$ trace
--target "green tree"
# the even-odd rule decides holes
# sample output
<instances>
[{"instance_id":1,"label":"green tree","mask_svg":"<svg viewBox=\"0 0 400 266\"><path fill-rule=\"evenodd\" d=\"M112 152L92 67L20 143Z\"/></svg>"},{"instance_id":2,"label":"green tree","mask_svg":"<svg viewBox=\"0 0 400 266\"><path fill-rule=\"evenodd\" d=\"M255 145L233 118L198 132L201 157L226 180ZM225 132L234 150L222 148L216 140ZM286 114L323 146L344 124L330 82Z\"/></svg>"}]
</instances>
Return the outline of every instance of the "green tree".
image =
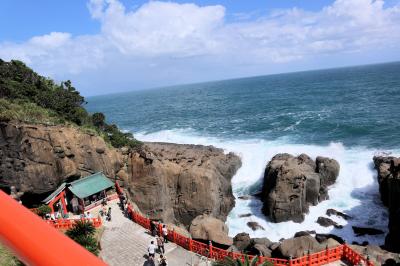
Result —
<instances>
[{"instance_id":1,"label":"green tree","mask_svg":"<svg viewBox=\"0 0 400 266\"><path fill-rule=\"evenodd\" d=\"M51 213L51 208L47 205L42 205L38 207L37 210L37 214L42 217L43 217L47 214Z\"/></svg>"},{"instance_id":2,"label":"green tree","mask_svg":"<svg viewBox=\"0 0 400 266\"><path fill-rule=\"evenodd\" d=\"M94 126L100 129L104 129L105 125L105 115L103 113L99 112L92 114L92 122Z\"/></svg>"},{"instance_id":3,"label":"green tree","mask_svg":"<svg viewBox=\"0 0 400 266\"><path fill-rule=\"evenodd\" d=\"M222 260L220 261L213 262L213 266L257 266L271 266L274 264L268 261L258 265L259 257L254 257L251 261L247 255L246 255L243 261L239 259L234 259L230 257L226 257Z\"/></svg>"},{"instance_id":4,"label":"green tree","mask_svg":"<svg viewBox=\"0 0 400 266\"><path fill-rule=\"evenodd\" d=\"M85 248L92 253L96 255L98 254L98 245L96 239L94 238L95 230L96 230L92 222L86 221L77 221L72 228L67 231L66 235Z\"/></svg>"}]
</instances>

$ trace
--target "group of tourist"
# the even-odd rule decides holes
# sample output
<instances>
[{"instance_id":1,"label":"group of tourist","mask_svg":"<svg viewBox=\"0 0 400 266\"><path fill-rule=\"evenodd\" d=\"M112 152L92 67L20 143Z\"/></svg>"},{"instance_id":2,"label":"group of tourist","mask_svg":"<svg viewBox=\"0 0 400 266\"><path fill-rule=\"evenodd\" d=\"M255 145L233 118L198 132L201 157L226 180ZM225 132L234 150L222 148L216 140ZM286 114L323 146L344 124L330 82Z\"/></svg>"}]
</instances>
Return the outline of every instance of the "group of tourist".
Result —
<instances>
[{"instance_id":1,"label":"group of tourist","mask_svg":"<svg viewBox=\"0 0 400 266\"><path fill-rule=\"evenodd\" d=\"M157 249L160 254L160 256L158 260L159 266L166 266L167 264L167 260L164 254L165 253L165 249L164 244L168 242L168 230L165 224L162 227L161 232L158 232L157 225L154 221L151 221L150 226L151 235L156 237L156 239L157 247L154 243L154 241L151 241L150 245L148 247L148 254L149 260L154 260L156 251Z\"/></svg>"},{"instance_id":2,"label":"group of tourist","mask_svg":"<svg viewBox=\"0 0 400 266\"><path fill-rule=\"evenodd\" d=\"M158 229L158 225L162 222L157 223L154 221L150 221L150 232L153 237L155 237L155 242L153 239L149 245L147 250L148 252L148 260L154 264L155 256L157 250L160 255L158 261L158 266L166 266L168 265L166 256L164 255L165 251L164 244L168 242L168 230L165 224L161 228L161 233ZM122 193L119 194L120 206L121 209L126 216L128 216L128 203L127 196ZM111 217L111 212L110 215Z\"/></svg>"}]
</instances>

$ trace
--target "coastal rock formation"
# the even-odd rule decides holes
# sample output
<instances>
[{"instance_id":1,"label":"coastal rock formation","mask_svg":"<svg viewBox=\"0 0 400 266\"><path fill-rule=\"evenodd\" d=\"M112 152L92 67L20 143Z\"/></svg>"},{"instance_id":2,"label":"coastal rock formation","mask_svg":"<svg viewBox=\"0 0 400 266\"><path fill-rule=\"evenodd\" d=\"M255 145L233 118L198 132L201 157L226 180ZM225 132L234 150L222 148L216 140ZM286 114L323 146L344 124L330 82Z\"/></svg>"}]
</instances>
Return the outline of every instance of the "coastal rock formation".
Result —
<instances>
[{"instance_id":1,"label":"coastal rock formation","mask_svg":"<svg viewBox=\"0 0 400 266\"><path fill-rule=\"evenodd\" d=\"M275 252L277 252L277 256L288 259L289 258L297 258L305 255L309 252L314 253L319 252L325 250L328 246L328 248L332 248L340 245L338 242L331 238L330 238L320 244L314 237L310 236L303 236L299 237L283 240L280 245Z\"/></svg>"},{"instance_id":2,"label":"coastal rock formation","mask_svg":"<svg viewBox=\"0 0 400 266\"><path fill-rule=\"evenodd\" d=\"M337 161L327 158L318 156L315 163L309 156L302 154L297 157L287 154L276 154L268 164L265 171L263 188L261 195L263 202L263 211L272 221L277 222L292 220L296 222L302 222L304 219L304 214L308 212L309 205L316 205L321 201L327 199L327 186L332 185L335 181L339 173L340 167Z\"/></svg>"},{"instance_id":3,"label":"coastal rock formation","mask_svg":"<svg viewBox=\"0 0 400 266\"><path fill-rule=\"evenodd\" d=\"M0 123L0 185L4 188L9 188L13 186L26 194L38 194L47 193L56 189L62 182L74 180L102 170L109 177L114 177L115 173L122 167L122 156L114 149L109 149L103 139L92 134L83 133L74 127L62 126L55 126L33 125L17 123Z\"/></svg>"},{"instance_id":4,"label":"coastal rock formation","mask_svg":"<svg viewBox=\"0 0 400 266\"><path fill-rule=\"evenodd\" d=\"M210 146L190 145L180 145L164 143L145 143L141 150L130 154L127 163L127 178L124 182L132 199L136 202L140 209L152 218L159 219L169 222L179 223L189 226L193 219L200 215L205 214L212 216L224 221L234 205L234 199L231 186L231 179L241 164L239 157L231 153L225 155L223 150Z\"/></svg>"},{"instance_id":5,"label":"coastal rock formation","mask_svg":"<svg viewBox=\"0 0 400 266\"><path fill-rule=\"evenodd\" d=\"M254 255L258 255L262 256L271 257L272 251L270 247L273 244L269 239L265 238L250 238L249 234L245 233L238 233L233 239L233 250L237 250L241 252ZM232 251L232 248L228 249Z\"/></svg>"},{"instance_id":6,"label":"coastal rock formation","mask_svg":"<svg viewBox=\"0 0 400 266\"><path fill-rule=\"evenodd\" d=\"M353 231L356 236L373 235L383 234L385 233L381 230L373 228L362 227L352 226Z\"/></svg>"},{"instance_id":7,"label":"coastal rock formation","mask_svg":"<svg viewBox=\"0 0 400 266\"><path fill-rule=\"evenodd\" d=\"M150 143L144 144L140 149L132 151L124 148L120 149L111 148L102 138L90 133L86 133L76 127L68 126L57 126L33 125L16 122L1 122L0 127L0 187L9 192L12 186L22 195L22 201L38 201L54 190L63 182L70 181L101 171L111 179L118 178L128 193L130 199L135 203L142 213L154 219L161 219L166 223L183 224L187 228L195 217L202 214L207 214L225 221L227 215L234 205L230 180L241 164L239 157L233 154L224 154L223 150L208 146Z\"/></svg>"},{"instance_id":8,"label":"coastal rock formation","mask_svg":"<svg viewBox=\"0 0 400 266\"><path fill-rule=\"evenodd\" d=\"M352 217L342 212L338 211L334 209L329 209L326 211L326 215L330 216L334 215L342 218L345 220L348 220L352 218Z\"/></svg>"},{"instance_id":9,"label":"coastal rock formation","mask_svg":"<svg viewBox=\"0 0 400 266\"><path fill-rule=\"evenodd\" d=\"M198 215L192 222L189 230L191 235L193 239L208 240L212 241L219 244L230 246L233 244L233 240L228 235L228 228L226 224L220 220L206 215Z\"/></svg>"},{"instance_id":10,"label":"coastal rock formation","mask_svg":"<svg viewBox=\"0 0 400 266\"><path fill-rule=\"evenodd\" d=\"M342 227L344 226L340 225L334 221L329 218L323 217L318 217L317 222L320 225L324 227L334 226L335 228L339 229L344 228Z\"/></svg>"},{"instance_id":11,"label":"coastal rock formation","mask_svg":"<svg viewBox=\"0 0 400 266\"><path fill-rule=\"evenodd\" d=\"M373 159L375 167L378 172L378 180L382 203L389 208L389 233L386 237L385 242L385 246L389 251L396 252L400 252L400 158L393 157L389 156L375 156Z\"/></svg>"}]
</instances>

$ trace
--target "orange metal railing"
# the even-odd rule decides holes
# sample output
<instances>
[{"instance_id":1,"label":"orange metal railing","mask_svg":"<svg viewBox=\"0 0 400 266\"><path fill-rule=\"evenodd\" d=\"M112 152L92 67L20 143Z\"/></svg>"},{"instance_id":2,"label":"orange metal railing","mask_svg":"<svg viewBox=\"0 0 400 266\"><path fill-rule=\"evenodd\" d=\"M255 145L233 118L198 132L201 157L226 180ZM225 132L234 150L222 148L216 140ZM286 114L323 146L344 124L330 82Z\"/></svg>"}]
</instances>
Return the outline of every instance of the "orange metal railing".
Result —
<instances>
[{"instance_id":1,"label":"orange metal railing","mask_svg":"<svg viewBox=\"0 0 400 266\"><path fill-rule=\"evenodd\" d=\"M49 220L45 220L46 223L52 226L57 229L66 230L72 228L77 221L87 221L92 222L93 226L97 228L101 226L102 224L102 220L99 218L86 218L82 219L65 219Z\"/></svg>"},{"instance_id":2,"label":"orange metal railing","mask_svg":"<svg viewBox=\"0 0 400 266\"><path fill-rule=\"evenodd\" d=\"M0 190L0 241L14 252L22 262L28 265L47 265L51 266L87 265L93 266L100 265L106 265L105 263L69 238L61 233L41 219L32 212L27 209Z\"/></svg>"},{"instance_id":3,"label":"orange metal railing","mask_svg":"<svg viewBox=\"0 0 400 266\"><path fill-rule=\"evenodd\" d=\"M265 257L259 257L259 264L269 260L274 266L305 266L322 265L343 259L349 261L352 265L356 265L362 261L368 266L373 266L373 263L362 256L353 250L345 244L337 247L331 248L320 252L307 255L302 257L289 260ZM208 245L204 243L196 241L179 234L172 230L168 230L168 239L180 246L190 251L215 260L222 260L227 256L244 261L246 254L230 252L226 250L214 247L210 244ZM130 218L136 223L149 230L150 230L150 219L142 216L133 210L129 204L127 212ZM116 189L118 193L122 193L122 190L116 181ZM250 255L249 258L253 259L254 255Z\"/></svg>"}]
</instances>

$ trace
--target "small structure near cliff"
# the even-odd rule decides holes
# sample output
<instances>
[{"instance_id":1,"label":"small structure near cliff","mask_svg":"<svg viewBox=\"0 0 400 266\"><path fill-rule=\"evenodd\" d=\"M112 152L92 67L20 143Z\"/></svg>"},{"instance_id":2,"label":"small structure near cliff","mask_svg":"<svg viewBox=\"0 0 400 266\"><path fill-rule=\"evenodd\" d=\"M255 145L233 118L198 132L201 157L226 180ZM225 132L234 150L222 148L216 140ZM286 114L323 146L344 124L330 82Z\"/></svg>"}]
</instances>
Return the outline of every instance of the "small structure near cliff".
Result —
<instances>
[{"instance_id":1,"label":"small structure near cliff","mask_svg":"<svg viewBox=\"0 0 400 266\"><path fill-rule=\"evenodd\" d=\"M306 154L302 154L298 157L288 154L276 154L268 164L265 171L263 188L261 195L263 202L263 211L272 221L277 222L292 220L295 222L302 222L304 219L304 214L308 212L310 205L316 205L320 202L328 198L327 191L328 186L334 184L339 173L340 167L338 162L333 159L318 156L315 162Z\"/></svg>"},{"instance_id":2,"label":"small structure near cliff","mask_svg":"<svg viewBox=\"0 0 400 266\"><path fill-rule=\"evenodd\" d=\"M48 205L54 214L54 204L59 203L62 208L59 212L68 213L67 206L71 206L70 211L74 213L81 213L99 205L100 205L103 200L107 200L107 193L115 184L107 178L102 172L100 172L95 174L82 178L70 183L64 183L59 187L45 199L42 202Z\"/></svg>"},{"instance_id":3,"label":"small structure near cliff","mask_svg":"<svg viewBox=\"0 0 400 266\"><path fill-rule=\"evenodd\" d=\"M378 176L379 188L383 204L389 208L389 233L386 237L385 242L385 246L389 251L396 252L400 252L400 158L389 156L375 156L373 159L375 167L378 172Z\"/></svg>"}]
</instances>

